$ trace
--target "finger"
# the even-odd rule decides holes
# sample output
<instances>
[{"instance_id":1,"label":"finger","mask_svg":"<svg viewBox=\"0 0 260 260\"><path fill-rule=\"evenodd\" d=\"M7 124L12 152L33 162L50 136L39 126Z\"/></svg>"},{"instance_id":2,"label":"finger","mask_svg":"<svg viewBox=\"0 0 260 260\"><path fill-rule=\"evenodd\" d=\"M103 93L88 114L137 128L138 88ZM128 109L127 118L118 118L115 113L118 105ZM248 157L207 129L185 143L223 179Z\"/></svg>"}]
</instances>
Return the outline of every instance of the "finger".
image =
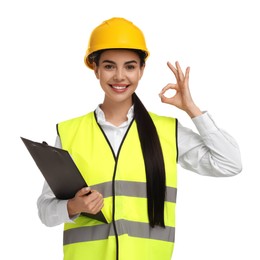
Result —
<instances>
[{"instance_id":1,"label":"finger","mask_svg":"<svg viewBox=\"0 0 260 260\"><path fill-rule=\"evenodd\" d=\"M100 210L101 212L101 208L102 209L104 205L104 201L102 200L100 201L98 201L94 206L92 210L93 214L97 214Z\"/></svg>"},{"instance_id":2,"label":"finger","mask_svg":"<svg viewBox=\"0 0 260 260\"><path fill-rule=\"evenodd\" d=\"M184 75L182 70L178 61L175 62L175 63L177 70L178 76L181 81L184 79Z\"/></svg>"},{"instance_id":3,"label":"finger","mask_svg":"<svg viewBox=\"0 0 260 260\"><path fill-rule=\"evenodd\" d=\"M176 84L170 83L168 84L163 88L159 94L160 95L164 94L167 90L171 89L178 90L178 85Z\"/></svg>"},{"instance_id":4,"label":"finger","mask_svg":"<svg viewBox=\"0 0 260 260\"><path fill-rule=\"evenodd\" d=\"M162 97L169 98L173 98L175 95L176 97L177 91L176 89L172 89L172 88L167 90L163 93L159 93L161 94L159 95L162 99Z\"/></svg>"},{"instance_id":5,"label":"finger","mask_svg":"<svg viewBox=\"0 0 260 260\"><path fill-rule=\"evenodd\" d=\"M95 194L99 196L96 197L91 201L87 203L87 209L86 207L87 212L94 214L95 214L100 211L103 206L104 202L103 198L101 194Z\"/></svg>"},{"instance_id":6,"label":"finger","mask_svg":"<svg viewBox=\"0 0 260 260\"><path fill-rule=\"evenodd\" d=\"M94 214L94 215L101 211L101 210L103 207L103 205L101 205L101 206L93 208L89 213Z\"/></svg>"},{"instance_id":7,"label":"finger","mask_svg":"<svg viewBox=\"0 0 260 260\"><path fill-rule=\"evenodd\" d=\"M102 194L96 191L92 191L90 195L88 196L87 196L86 200L85 200L87 204L94 203L96 204L97 203L100 201L103 201L103 197Z\"/></svg>"},{"instance_id":8,"label":"finger","mask_svg":"<svg viewBox=\"0 0 260 260\"><path fill-rule=\"evenodd\" d=\"M189 79L190 67L187 67L186 69L184 82L187 87L188 85Z\"/></svg>"},{"instance_id":9,"label":"finger","mask_svg":"<svg viewBox=\"0 0 260 260\"><path fill-rule=\"evenodd\" d=\"M162 90L159 94L159 98L160 96L161 100L171 100L177 95L178 91L177 85L175 86L173 86L169 88L164 88L164 90Z\"/></svg>"},{"instance_id":10,"label":"finger","mask_svg":"<svg viewBox=\"0 0 260 260\"><path fill-rule=\"evenodd\" d=\"M179 78L178 73L176 68L169 62L167 62L167 65L174 74L177 81Z\"/></svg>"},{"instance_id":11,"label":"finger","mask_svg":"<svg viewBox=\"0 0 260 260\"><path fill-rule=\"evenodd\" d=\"M91 188L89 187L85 187L83 188L77 192L75 196L84 196L90 193L91 193Z\"/></svg>"},{"instance_id":12,"label":"finger","mask_svg":"<svg viewBox=\"0 0 260 260\"><path fill-rule=\"evenodd\" d=\"M163 95L159 98L161 98L161 102L164 103L169 104L173 104L175 99L174 97L170 97L170 98Z\"/></svg>"}]
</instances>

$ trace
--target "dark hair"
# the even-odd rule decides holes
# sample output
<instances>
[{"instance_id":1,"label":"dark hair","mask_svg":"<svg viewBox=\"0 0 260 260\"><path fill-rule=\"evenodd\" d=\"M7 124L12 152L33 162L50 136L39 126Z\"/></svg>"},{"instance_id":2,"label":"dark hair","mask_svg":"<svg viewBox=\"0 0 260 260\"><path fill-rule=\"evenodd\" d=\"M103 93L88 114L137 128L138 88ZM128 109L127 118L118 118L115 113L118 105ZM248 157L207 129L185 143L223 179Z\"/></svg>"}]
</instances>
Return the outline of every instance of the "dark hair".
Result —
<instances>
[{"instance_id":1,"label":"dark hair","mask_svg":"<svg viewBox=\"0 0 260 260\"><path fill-rule=\"evenodd\" d=\"M166 188L166 182L164 161L163 154L160 142L156 128L148 112L143 104L136 94L135 92L132 97L134 105L134 115L137 127L143 155L145 166L146 174L147 196L148 215L150 227L154 227L156 225L163 227L165 227L164 218L164 207ZM99 61L101 53L106 50L101 50L91 54L88 58L90 63L95 62L98 67ZM140 50L129 49L135 51L139 55L140 59L140 66L143 66L145 63L146 53Z\"/></svg>"},{"instance_id":2,"label":"dark hair","mask_svg":"<svg viewBox=\"0 0 260 260\"><path fill-rule=\"evenodd\" d=\"M155 126L148 112L136 94L136 93L133 94L134 110L134 115L137 126L138 132L143 154L146 172L147 186L148 214L150 226L154 227L156 225L160 226L165 227L164 220L164 205L166 189L166 184L165 171L164 160L161 146L157 131Z\"/></svg>"},{"instance_id":3,"label":"dark hair","mask_svg":"<svg viewBox=\"0 0 260 260\"><path fill-rule=\"evenodd\" d=\"M88 56L88 60L91 65L94 61L98 67L99 65L99 60L102 53L103 52L106 50L121 50L119 49L103 49L105 50L100 50L92 53ZM140 66L143 66L145 63L145 58L147 57L147 53L141 50L133 49L127 49L133 51L137 53L140 59Z\"/></svg>"}]
</instances>

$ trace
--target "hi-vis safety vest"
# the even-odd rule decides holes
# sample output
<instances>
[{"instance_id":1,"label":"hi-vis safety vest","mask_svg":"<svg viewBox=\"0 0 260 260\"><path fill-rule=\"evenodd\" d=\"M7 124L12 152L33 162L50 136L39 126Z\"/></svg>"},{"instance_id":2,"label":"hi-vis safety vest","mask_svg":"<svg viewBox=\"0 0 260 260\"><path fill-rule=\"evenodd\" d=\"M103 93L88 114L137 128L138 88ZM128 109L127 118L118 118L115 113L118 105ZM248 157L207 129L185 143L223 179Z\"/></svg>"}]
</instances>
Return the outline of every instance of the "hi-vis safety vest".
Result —
<instances>
[{"instance_id":1,"label":"hi-vis safety vest","mask_svg":"<svg viewBox=\"0 0 260 260\"><path fill-rule=\"evenodd\" d=\"M81 260L85 259L102 260L170 260L173 253L175 233L175 208L177 188L176 177L176 166L177 154L176 135L177 119L159 116L149 113L157 129L163 151L166 174L166 195L164 216L165 220L165 228L159 227L151 228L149 225L147 205L146 180L145 167L136 124L133 119L119 149L118 154L114 154L110 144L95 117L95 112L60 123L57 126L63 149L68 150L90 188L100 191L104 198L104 206L102 210L108 224L81 215L72 223L64 223L64 260Z\"/></svg>"}]
</instances>

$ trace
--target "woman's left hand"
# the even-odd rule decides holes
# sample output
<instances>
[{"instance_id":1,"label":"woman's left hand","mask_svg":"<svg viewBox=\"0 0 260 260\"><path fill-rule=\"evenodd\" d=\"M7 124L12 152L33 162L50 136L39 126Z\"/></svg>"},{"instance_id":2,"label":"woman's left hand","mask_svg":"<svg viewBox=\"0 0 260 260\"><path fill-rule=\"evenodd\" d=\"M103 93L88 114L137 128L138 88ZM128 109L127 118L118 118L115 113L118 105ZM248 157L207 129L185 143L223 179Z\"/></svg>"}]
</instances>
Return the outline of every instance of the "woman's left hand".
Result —
<instances>
[{"instance_id":1,"label":"woman's left hand","mask_svg":"<svg viewBox=\"0 0 260 260\"><path fill-rule=\"evenodd\" d=\"M176 80L176 84L172 83L167 84L162 90L159 95L161 99L162 102L165 103L173 105L182 110L183 110L191 116L189 117L194 117L202 114L202 113L198 107L197 107L193 101L189 88L189 79L190 67L186 67L185 75L183 72L179 64L180 63L176 61L175 63L176 67L175 67L169 62L166 63L175 76ZM175 95L171 97L167 97L163 94L168 90L172 89L176 91Z\"/></svg>"}]
</instances>

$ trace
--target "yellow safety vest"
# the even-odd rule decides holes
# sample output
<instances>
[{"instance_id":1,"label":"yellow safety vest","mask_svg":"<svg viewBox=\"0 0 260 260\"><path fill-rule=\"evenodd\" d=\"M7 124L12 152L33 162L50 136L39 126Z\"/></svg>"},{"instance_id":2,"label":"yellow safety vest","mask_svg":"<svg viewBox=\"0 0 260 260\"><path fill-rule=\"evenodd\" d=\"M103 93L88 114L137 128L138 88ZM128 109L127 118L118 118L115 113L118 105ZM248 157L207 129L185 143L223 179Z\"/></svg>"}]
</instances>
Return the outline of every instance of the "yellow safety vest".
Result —
<instances>
[{"instance_id":1,"label":"yellow safety vest","mask_svg":"<svg viewBox=\"0 0 260 260\"><path fill-rule=\"evenodd\" d=\"M109 224L103 223L88 217L81 215L72 223L64 223L64 260L81 260L85 259L104 260L170 260L173 253L175 233L175 208L177 189L177 178L176 167L177 155L176 134L177 120L172 118L159 116L149 113L157 129L163 151L166 174L166 178L165 223L166 228L158 227L153 228L149 227L146 190L146 173L136 124L133 120L126 133L119 149L118 154L114 154L110 144L95 117L95 113L91 112L86 115L60 123L57 126L63 149L68 150L88 185L102 193L104 197L104 206L102 211Z\"/></svg>"}]
</instances>

